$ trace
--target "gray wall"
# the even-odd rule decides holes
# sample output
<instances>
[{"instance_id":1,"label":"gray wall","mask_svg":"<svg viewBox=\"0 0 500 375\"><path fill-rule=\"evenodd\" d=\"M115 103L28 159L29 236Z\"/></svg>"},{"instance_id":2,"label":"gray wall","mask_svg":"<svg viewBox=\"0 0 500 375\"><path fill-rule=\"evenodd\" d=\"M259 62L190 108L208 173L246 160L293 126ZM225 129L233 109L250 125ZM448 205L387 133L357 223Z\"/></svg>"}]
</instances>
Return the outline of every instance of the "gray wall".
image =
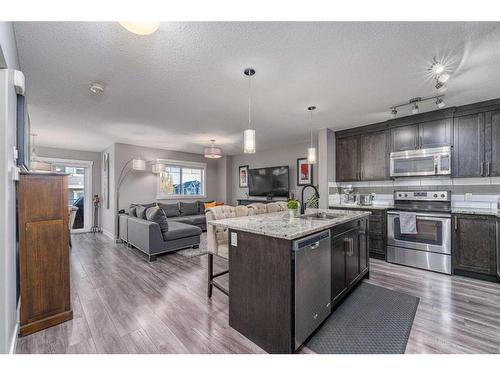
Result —
<instances>
[{"instance_id":1,"label":"gray wall","mask_svg":"<svg viewBox=\"0 0 500 375\"><path fill-rule=\"evenodd\" d=\"M101 153L97 152L53 148L37 146L36 149L37 156L44 157L62 159L67 159L85 161L93 161L92 172L92 190L91 195L96 194L101 195Z\"/></svg>"},{"instance_id":2,"label":"gray wall","mask_svg":"<svg viewBox=\"0 0 500 375\"><path fill-rule=\"evenodd\" d=\"M16 230L16 202L15 183L12 179L11 171L15 164L12 151L16 144L16 95L14 87L10 83L9 77L12 73L11 69L19 69L16 46L11 22L0 22L0 67L10 69L0 69L0 219L0 353L8 353L16 337L17 311L17 295L16 291L17 277L16 261L17 257Z\"/></svg>"},{"instance_id":3,"label":"gray wall","mask_svg":"<svg viewBox=\"0 0 500 375\"><path fill-rule=\"evenodd\" d=\"M231 187L227 200L231 204L235 205L238 199L243 199L247 197L245 193L249 190L245 188L239 188L239 181L238 168L242 165L248 165L250 169L256 168L288 165L290 173L290 191L294 192L297 199L300 199L300 195L302 187L296 187L296 166L298 158L302 158L307 156L307 149L310 144L306 142L298 144L279 147L270 150L260 151L254 154L244 154L231 157L231 165L229 178ZM313 183L317 184L318 180L317 177L318 173L317 164L313 166Z\"/></svg>"},{"instance_id":4,"label":"gray wall","mask_svg":"<svg viewBox=\"0 0 500 375\"><path fill-rule=\"evenodd\" d=\"M114 233L115 220L114 215L114 185L122 169L129 160L135 158L140 157L145 160L166 159L183 161L202 162L207 164L206 179L206 191L207 199L215 199L224 201L226 186L225 169L227 164L222 159L216 160L206 159L203 155L183 152L144 147L120 143L116 143L105 151L110 153L111 160L110 162L114 167L110 170L112 183L110 183L110 193L112 201L109 210L102 209L102 225L104 230L110 233ZM127 209L131 203L148 203L156 201L157 187L157 175L150 172L136 172L132 171L125 179L120 189L120 207L117 209ZM200 198L181 198L180 201L198 200ZM166 202L175 202L179 200L162 200Z\"/></svg>"}]
</instances>

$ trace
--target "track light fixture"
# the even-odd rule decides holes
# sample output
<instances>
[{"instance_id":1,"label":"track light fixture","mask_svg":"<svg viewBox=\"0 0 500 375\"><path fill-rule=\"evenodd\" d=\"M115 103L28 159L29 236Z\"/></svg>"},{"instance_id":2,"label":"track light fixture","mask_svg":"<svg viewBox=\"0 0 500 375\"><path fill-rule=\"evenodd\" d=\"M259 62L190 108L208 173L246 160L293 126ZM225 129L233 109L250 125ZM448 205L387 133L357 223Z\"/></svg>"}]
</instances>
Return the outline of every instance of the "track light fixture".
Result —
<instances>
[{"instance_id":1,"label":"track light fixture","mask_svg":"<svg viewBox=\"0 0 500 375\"><path fill-rule=\"evenodd\" d=\"M419 103L427 101L434 100L436 105L438 109L444 108L446 104L443 100L444 95L435 95L437 96L421 97L416 97L411 99L406 103L399 104L394 106L390 107L390 118L396 118L398 111L397 109L401 107L410 106L412 107L412 114L418 114L420 110Z\"/></svg>"},{"instance_id":2,"label":"track light fixture","mask_svg":"<svg viewBox=\"0 0 500 375\"><path fill-rule=\"evenodd\" d=\"M446 65L441 62L439 62L434 56L432 64L428 70L431 71L435 78L436 83L435 84L435 88L441 93L445 92L447 90L447 86L445 84L450 78L450 74L446 73Z\"/></svg>"}]
</instances>

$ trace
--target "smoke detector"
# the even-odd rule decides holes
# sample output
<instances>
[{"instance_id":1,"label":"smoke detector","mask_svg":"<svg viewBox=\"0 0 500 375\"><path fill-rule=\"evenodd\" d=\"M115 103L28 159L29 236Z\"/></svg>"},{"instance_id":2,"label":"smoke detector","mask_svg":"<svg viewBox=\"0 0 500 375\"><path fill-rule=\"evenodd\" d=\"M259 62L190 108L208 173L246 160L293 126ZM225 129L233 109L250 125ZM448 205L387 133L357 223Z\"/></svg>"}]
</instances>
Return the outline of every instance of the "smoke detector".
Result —
<instances>
[{"instance_id":1,"label":"smoke detector","mask_svg":"<svg viewBox=\"0 0 500 375\"><path fill-rule=\"evenodd\" d=\"M89 89L92 94L97 95L102 95L104 91L104 87L102 83L96 82L94 82L89 85Z\"/></svg>"}]
</instances>

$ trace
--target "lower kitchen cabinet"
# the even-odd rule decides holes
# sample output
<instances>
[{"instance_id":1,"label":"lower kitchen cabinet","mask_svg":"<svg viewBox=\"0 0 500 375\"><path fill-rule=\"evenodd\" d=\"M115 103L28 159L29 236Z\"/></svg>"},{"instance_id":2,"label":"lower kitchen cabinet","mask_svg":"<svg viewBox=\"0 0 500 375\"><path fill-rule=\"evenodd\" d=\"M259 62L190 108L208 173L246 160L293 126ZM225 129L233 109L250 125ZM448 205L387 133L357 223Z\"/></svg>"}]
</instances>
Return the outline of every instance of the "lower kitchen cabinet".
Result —
<instances>
[{"instance_id":1,"label":"lower kitchen cabinet","mask_svg":"<svg viewBox=\"0 0 500 375\"><path fill-rule=\"evenodd\" d=\"M335 303L343 297L369 270L368 257L368 250L367 231L368 223L367 219L355 221L355 224L349 223L346 225L341 225L333 229L332 238L332 254L331 258L332 264L332 280L332 301Z\"/></svg>"},{"instance_id":2,"label":"lower kitchen cabinet","mask_svg":"<svg viewBox=\"0 0 500 375\"><path fill-rule=\"evenodd\" d=\"M496 237L496 217L487 215L459 214L453 214L453 227L452 248L453 260L452 265L454 274L495 281L497 280L496 274L497 270L496 248L497 244Z\"/></svg>"}]
</instances>

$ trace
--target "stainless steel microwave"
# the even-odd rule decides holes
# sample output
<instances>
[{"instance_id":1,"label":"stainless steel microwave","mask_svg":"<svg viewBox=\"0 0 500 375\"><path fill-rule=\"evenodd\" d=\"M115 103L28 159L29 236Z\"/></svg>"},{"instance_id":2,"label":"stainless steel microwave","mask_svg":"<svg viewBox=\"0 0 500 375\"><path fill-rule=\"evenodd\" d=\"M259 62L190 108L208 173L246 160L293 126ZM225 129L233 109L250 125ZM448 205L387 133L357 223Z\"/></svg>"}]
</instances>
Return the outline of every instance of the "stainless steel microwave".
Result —
<instances>
[{"instance_id":1,"label":"stainless steel microwave","mask_svg":"<svg viewBox=\"0 0 500 375\"><path fill-rule=\"evenodd\" d=\"M421 176L428 176L451 175L451 147L446 147L432 148L395 152L390 152L390 177L396 177Z\"/></svg>"}]
</instances>

